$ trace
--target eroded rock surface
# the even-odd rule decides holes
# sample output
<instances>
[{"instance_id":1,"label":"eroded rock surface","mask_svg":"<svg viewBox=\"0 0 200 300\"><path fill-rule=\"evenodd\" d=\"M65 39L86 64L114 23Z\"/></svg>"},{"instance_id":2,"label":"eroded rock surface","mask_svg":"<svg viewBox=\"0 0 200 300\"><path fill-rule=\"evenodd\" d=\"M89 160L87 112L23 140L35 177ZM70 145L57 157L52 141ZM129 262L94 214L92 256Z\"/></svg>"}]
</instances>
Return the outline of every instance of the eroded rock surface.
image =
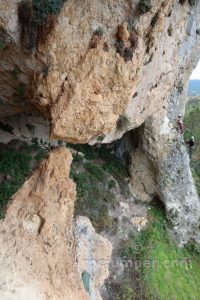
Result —
<instances>
[{"instance_id":1,"label":"eroded rock surface","mask_svg":"<svg viewBox=\"0 0 200 300\"><path fill-rule=\"evenodd\" d=\"M41 70L42 64L34 55L26 52L21 45L21 33L22 29L19 22L18 15L18 5L21 0L10 0L8 1L0 1L0 74L1 78L0 85L0 117L11 115L21 112L34 110L34 108L30 101L31 95L31 91L30 89L33 75L35 70Z\"/></svg>"},{"instance_id":2,"label":"eroded rock surface","mask_svg":"<svg viewBox=\"0 0 200 300\"><path fill-rule=\"evenodd\" d=\"M76 238L78 242L77 247L77 258L79 271L83 277L85 273L89 275L89 290L91 299L102 299L99 292L100 287L103 285L104 281L109 275L108 269L108 265L112 252L112 246L110 242L103 237L96 234L94 229L91 223L87 217L77 217L76 221L75 234Z\"/></svg>"},{"instance_id":3,"label":"eroded rock surface","mask_svg":"<svg viewBox=\"0 0 200 300\"><path fill-rule=\"evenodd\" d=\"M144 136L140 146L147 161L145 167L150 163L148 170L141 175L141 182L144 178L144 173L151 177L151 187L160 183L165 174L169 174L168 179L174 183L167 187L163 187L163 192L158 193L167 207L175 207L178 202L181 207L187 206L186 210L179 209L180 222L176 219L172 226L178 237L179 242L183 243L192 237L198 222L197 214L185 220L186 211L193 211L193 203L199 213L198 199L191 176L186 150L181 144L181 138L174 128L173 120L180 111L184 111L186 96L187 81L200 56L200 1L152 0L148 12L141 14L138 9L138 1L119 1L109 0L105 3L94 0L87 0L81 3L71 0L66 1L56 21L52 30L43 41L38 42L36 52L26 53L21 45L19 20L17 10L19 0L13 0L5 3L1 0L0 11L1 38L5 45L0 50L2 69L1 98L0 115L6 115L30 109L33 104L51 123L51 137L75 143L110 142L119 138L128 130L136 128L145 122ZM140 160L133 154L135 162L130 172L141 169ZM172 155L171 151L175 153L172 172L162 164L170 165ZM146 192L140 189L134 192L144 198ZM133 178L133 183L139 184L140 178ZM177 200L176 195L182 188L181 197ZM169 212L168 216L172 221L174 217ZM180 180L183 175L184 189ZM151 153L151 147L156 148ZM145 188L149 185L147 179ZM150 126L149 119L153 120ZM189 194L183 191L188 190Z\"/></svg>"},{"instance_id":4,"label":"eroded rock surface","mask_svg":"<svg viewBox=\"0 0 200 300\"><path fill-rule=\"evenodd\" d=\"M70 152L65 148L61 147L52 151L49 155L47 159L40 164L38 170L26 181L21 189L13 196L10 204L8 207L5 219L1 221L0 238L1 247L0 252L0 263L1 267L0 278L0 299L21 300L73 299L101 299L98 290L105 279L108 275L108 265L110 258L112 249L109 242L95 233L89 220L86 218L82 221L90 234L90 244L87 236L74 235L73 213L74 203L76 195L74 183L69 179L70 165L72 158ZM85 290L82 280L82 274L86 268L92 281L92 293L99 296L96 298L92 298L91 294ZM88 258L88 252L90 257L95 259L95 267L91 269L86 267L84 263ZM103 267L99 264L101 259L105 259L106 263ZM77 254L81 251L81 262L77 259ZM81 244L85 246L85 251L76 246ZM80 230L82 225L80 220L78 225ZM99 245L101 245L101 254L98 249Z\"/></svg>"}]
</instances>

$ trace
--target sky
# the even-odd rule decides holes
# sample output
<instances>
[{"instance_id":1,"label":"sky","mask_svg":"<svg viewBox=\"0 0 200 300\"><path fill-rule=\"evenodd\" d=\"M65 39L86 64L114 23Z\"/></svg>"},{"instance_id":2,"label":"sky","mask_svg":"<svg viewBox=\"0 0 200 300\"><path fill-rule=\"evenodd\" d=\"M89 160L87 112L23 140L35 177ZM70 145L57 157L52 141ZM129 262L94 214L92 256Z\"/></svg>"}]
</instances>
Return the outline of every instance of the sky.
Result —
<instances>
[{"instance_id":1,"label":"sky","mask_svg":"<svg viewBox=\"0 0 200 300\"><path fill-rule=\"evenodd\" d=\"M200 81L200 60L197 66L192 73L192 74L190 78L191 79L199 79Z\"/></svg>"}]
</instances>

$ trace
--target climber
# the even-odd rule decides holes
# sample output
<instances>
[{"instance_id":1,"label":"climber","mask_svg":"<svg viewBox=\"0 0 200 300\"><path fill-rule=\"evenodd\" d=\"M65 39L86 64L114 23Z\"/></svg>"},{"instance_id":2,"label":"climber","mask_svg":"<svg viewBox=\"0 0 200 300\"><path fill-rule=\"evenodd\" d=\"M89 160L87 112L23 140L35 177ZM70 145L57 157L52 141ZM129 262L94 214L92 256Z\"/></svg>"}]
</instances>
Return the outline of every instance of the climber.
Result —
<instances>
[{"instance_id":1,"label":"climber","mask_svg":"<svg viewBox=\"0 0 200 300\"><path fill-rule=\"evenodd\" d=\"M182 118L182 116L183 115L179 114L177 119L177 123L179 127L179 131L182 135L184 131L184 126Z\"/></svg>"},{"instance_id":2,"label":"climber","mask_svg":"<svg viewBox=\"0 0 200 300\"><path fill-rule=\"evenodd\" d=\"M193 136L192 136L190 140L186 142L189 146L189 153L190 159L192 156L192 154L194 150L195 146L195 140Z\"/></svg>"}]
</instances>

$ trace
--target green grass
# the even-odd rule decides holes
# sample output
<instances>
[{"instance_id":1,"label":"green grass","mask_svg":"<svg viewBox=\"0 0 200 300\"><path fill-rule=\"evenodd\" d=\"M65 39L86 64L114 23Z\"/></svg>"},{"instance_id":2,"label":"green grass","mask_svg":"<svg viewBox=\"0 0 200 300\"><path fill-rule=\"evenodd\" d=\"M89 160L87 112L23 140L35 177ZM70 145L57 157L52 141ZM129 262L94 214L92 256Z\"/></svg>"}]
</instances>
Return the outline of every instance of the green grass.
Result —
<instances>
[{"instance_id":1,"label":"green grass","mask_svg":"<svg viewBox=\"0 0 200 300\"><path fill-rule=\"evenodd\" d=\"M190 247L179 249L173 241L170 241L167 230L167 224L163 212L157 208L152 208L150 212L150 222L148 228L136 236L131 236L128 241L124 244L121 255L134 261L138 260L142 263L138 273L140 280L144 282L144 294L140 297L147 299L157 299L164 300L168 299L185 300L190 299L199 300L200 288L199 282L200 274L200 270L199 266L200 262L200 258L194 251L188 250Z\"/></svg>"},{"instance_id":2,"label":"green grass","mask_svg":"<svg viewBox=\"0 0 200 300\"><path fill-rule=\"evenodd\" d=\"M75 205L75 215L81 215L88 216L91 220L93 225L99 232L104 229L109 229L114 225L114 220L109 216L108 210L116 205L116 199L114 193L114 189L116 186L116 180L119 183L124 184L124 178L127 177L127 172L120 162L115 156L113 152L113 145L109 145L104 144L100 147L77 144L78 145L68 144L67 146L76 150L84 154L84 159L78 155L74 155L73 162L71 168L71 177L77 185L77 199ZM109 179L111 174L115 179Z\"/></svg>"},{"instance_id":3,"label":"green grass","mask_svg":"<svg viewBox=\"0 0 200 300\"><path fill-rule=\"evenodd\" d=\"M104 171L111 174L116 177L127 177L127 172L126 168L122 165L121 161L113 154L113 146L111 145L102 144L100 148L95 146L91 146L87 144L76 144L76 145L67 143L67 147L74 148L78 152L82 152L84 155L85 159L89 160L89 161L97 159L101 159L104 163L102 167Z\"/></svg>"},{"instance_id":4,"label":"green grass","mask_svg":"<svg viewBox=\"0 0 200 300\"><path fill-rule=\"evenodd\" d=\"M137 295L127 282L126 281L122 283L124 284L122 284L117 288L119 289L115 298L117 300L133 300L137 299Z\"/></svg>"},{"instance_id":5,"label":"green grass","mask_svg":"<svg viewBox=\"0 0 200 300\"><path fill-rule=\"evenodd\" d=\"M81 161L75 162L80 165L78 167L72 164L71 169L71 177L75 182L77 186L77 198L75 204L75 215L79 215L88 216L97 230L100 231L103 229L107 229L112 227L113 221L108 212L108 209L116 204L115 194L111 191L110 191L107 185L107 178L108 174L99 166L93 163L89 162L84 164L84 170L80 171L80 166L82 163Z\"/></svg>"}]
</instances>

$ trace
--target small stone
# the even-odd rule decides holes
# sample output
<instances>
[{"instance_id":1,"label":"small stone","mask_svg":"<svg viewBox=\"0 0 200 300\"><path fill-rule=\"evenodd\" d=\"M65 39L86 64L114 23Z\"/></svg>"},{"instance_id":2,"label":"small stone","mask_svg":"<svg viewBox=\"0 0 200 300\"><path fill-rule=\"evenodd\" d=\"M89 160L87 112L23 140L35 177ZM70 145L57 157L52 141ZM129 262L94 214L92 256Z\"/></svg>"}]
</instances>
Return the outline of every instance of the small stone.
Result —
<instances>
[{"instance_id":1,"label":"small stone","mask_svg":"<svg viewBox=\"0 0 200 300\"><path fill-rule=\"evenodd\" d=\"M40 106L44 107L48 105L49 104L49 100L47 98L41 97L39 101Z\"/></svg>"},{"instance_id":2,"label":"small stone","mask_svg":"<svg viewBox=\"0 0 200 300\"><path fill-rule=\"evenodd\" d=\"M146 218L142 217L134 217L130 220L130 224L131 223L135 226L137 227L138 231L142 230L140 229L144 227L145 227L145 226L148 221Z\"/></svg>"},{"instance_id":3,"label":"small stone","mask_svg":"<svg viewBox=\"0 0 200 300\"><path fill-rule=\"evenodd\" d=\"M118 27L118 31L117 35L118 39L124 42L127 42L128 41L130 36L130 31L129 33L127 26L128 28L128 26L127 22L125 22L120 26Z\"/></svg>"},{"instance_id":4,"label":"small stone","mask_svg":"<svg viewBox=\"0 0 200 300\"><path fill-rule=\"evenodd\" d=\"M84 153L80 152L76 153L79 154L77 155L83 158L84 158Z\"/></svg>"},{"instance_id":5,"label":"small stone","mask_svg":"<svg viewBox=\"0 0 200 300\"><path fill-rule=\"evenodd\" d=\"M26 230L33 235L36 236L38 235L42 226L44 222L43 218L40 216L36 214L30 214L26 219L25 221L24 219L23 226L25 230Z\"/></svg>"},{"instance_id":6,"label":"small stone","mask_svg":"<svg viewBox=\"0 0 200 300\"><path fill-rule=\"evenodd\" d=\"M119 204L122 209L129 210L129 204L124 202L119 202Z\"/></svg>"}]
</instances>

